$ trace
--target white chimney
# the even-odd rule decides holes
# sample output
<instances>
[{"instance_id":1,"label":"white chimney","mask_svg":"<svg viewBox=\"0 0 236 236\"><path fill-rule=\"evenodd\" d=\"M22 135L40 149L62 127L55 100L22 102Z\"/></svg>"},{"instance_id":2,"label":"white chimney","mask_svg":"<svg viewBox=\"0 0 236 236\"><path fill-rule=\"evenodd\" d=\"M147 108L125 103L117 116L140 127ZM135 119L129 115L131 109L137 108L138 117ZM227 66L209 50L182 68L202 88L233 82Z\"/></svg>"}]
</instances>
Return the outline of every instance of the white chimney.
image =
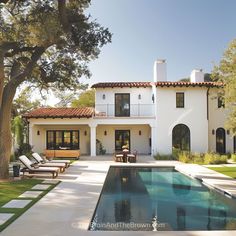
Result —
<instances>
[{"instance_id":1,"label":"white chimney","mask_svg":"<svg viewBox=\"0 0 236 236\"><path fill-rule=\"evenodd\" d=\"M163 81L167 81L166 65L166 61L164 60L156 60L154 63L154 82Z\"/></svg>"},{"instance_id":2,"label":"white chimney","mask_svg":"<svg viewBox=\"0 0 236 236\"><path fill-rule=\"evenodd\" d=\"M190 82L195 83L200 82L204 82L204 74L202 70L203 69L194 69L191 73L190 78Z\"/></svg>"}]
</instances>

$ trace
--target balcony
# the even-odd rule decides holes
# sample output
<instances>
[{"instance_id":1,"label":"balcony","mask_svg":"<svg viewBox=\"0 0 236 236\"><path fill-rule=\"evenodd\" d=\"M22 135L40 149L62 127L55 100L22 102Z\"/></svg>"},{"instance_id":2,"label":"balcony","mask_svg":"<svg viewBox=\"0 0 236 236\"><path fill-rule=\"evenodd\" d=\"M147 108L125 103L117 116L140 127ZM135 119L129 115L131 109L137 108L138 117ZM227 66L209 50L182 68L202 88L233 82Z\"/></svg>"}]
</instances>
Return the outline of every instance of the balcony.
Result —
<instances>
[{"instance_id":1,"label":"balcony","mask_svg":"<svg viewBox=\"0 0 236 236\"><path fill-rule=\"evenodd\" d=\"M139 117L154 117L154 104L130 104L127 110L121 114L116 114L115 109L115 104L96 104L95 109L95 117L101 117L99 118L106 117L132 117L130 118Z\"/></svg>"}]
</instances>

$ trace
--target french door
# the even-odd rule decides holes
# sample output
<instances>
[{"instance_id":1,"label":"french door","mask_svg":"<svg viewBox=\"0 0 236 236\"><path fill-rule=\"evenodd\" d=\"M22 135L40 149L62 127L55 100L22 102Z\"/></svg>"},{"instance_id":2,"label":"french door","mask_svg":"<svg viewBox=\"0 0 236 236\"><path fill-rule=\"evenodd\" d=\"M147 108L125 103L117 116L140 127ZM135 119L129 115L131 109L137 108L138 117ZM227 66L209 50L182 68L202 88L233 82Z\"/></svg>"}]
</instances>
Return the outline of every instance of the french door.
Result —
<instances>
[{"instance_id":1,"label":"french door","mask_svg":"<svg viewBox=\"0 0 236 236\"><path fill-rule=\"evenodd\" d=\"M119 151L122 150L122 146L127 146L128 149L130 149L130 130L115 130L115 150Z\"/></svg>"}]
</instances>

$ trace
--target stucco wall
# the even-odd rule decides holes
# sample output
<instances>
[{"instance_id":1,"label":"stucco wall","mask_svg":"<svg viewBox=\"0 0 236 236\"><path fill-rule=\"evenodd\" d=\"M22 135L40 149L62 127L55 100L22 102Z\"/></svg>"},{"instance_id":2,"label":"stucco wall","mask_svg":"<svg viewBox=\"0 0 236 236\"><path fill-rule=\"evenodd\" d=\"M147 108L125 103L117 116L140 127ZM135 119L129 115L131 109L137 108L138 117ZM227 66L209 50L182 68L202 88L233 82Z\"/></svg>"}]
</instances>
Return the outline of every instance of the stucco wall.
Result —
<instances>
[{"instance_id":1,"label":"stucco wall","mask_svg":"<svg viewBox=\"0 0 236 236\"><path fill-rule=\"evenodd\" d=\"M110 154L114 153L115 147L115 130L130 130L130 136L131 148L130 146L131 151L137 150L139 154L150 154L151 148L149 145L149 139L151 136L151 130L149 125L111 125L113 126L107 125L98 125L97 128L97 139L101 141L105 149L107 154ZM104 131L106 131L108 135L104 135ZM139 131L141 131L141 135L139 135Z\"/></svg>"},{"instance_id":2,"label":"stucco wall","mask_svg":"<svg viewBox=\"0 0 236 236\"><path fill-rule=\"evenodd\" d=\"M33 145L33 150L36 152L42 153L46 147L46 131L49 130L79 130L80 132L80 148L81 154L89 154L90 152L90 131L89 126L83 125L46 125L48 126L42 125L33 125L32 128L31 138L32 137L30 144ZM40 133L40 135L38 135L38 130ZM87 134L85 136L85 132L86 130Z\"/></svg>"},{"instance_id":3,"label":"stucco wall","mask_svg":"<svg viewBox=\"0 0 236 236\"><path fill-rule=\"evenodd\" d=\"M210 89L209 94L209 130L208 134L209 138L209 151L216 151L216 129L219 128L224 128L226 132L226 152L233 152L233 139L231 135L230 134L228 135L226 130L225 127L225 120L226 122L228 112L227 109L223 108L218 108L218 102L217 93L217 89ZM212 131L214 128L215 134L212 134Z\"/></svg>"},{"instance_id":4,"label":"stucco wall","mask_svg":"<svg viewBox=\"0 0 236 236\"><path fill-rule=\"evenodd\" d=\"M207 102L206 93L207 89L201 88L157 88L157 141L157 152L161 153L170 154L172 151L172 131L175 125L180 124L184 124L188 126L190 130L191 142L191 151L196 152L206 152L208 149L208 132L207 109ZM176 108L176 92L185 92L185 108Z\"/></svg>"},{"instance_id":5,"label":"stucco wall","mask_svg":"<svg viewBox=\"0 0 236 236\"><path fill-rule=\"evenodd\" d=\"M96 89L96 93L95 98L96 103L95 107L96 111L100 112L104 112L110 116L114 116L115 105L115 94L118 93L129 93L130 95L130 115L133 116L149 116L154 115L154 108L152 100L152 88L146 88L100 88ZM103 95L105 95L105 99L103 99ZM139 99L139 94L141 97L141 99ZM138 109L138 104L140 104L139 108Z\"/></svg>"}]
</instances>

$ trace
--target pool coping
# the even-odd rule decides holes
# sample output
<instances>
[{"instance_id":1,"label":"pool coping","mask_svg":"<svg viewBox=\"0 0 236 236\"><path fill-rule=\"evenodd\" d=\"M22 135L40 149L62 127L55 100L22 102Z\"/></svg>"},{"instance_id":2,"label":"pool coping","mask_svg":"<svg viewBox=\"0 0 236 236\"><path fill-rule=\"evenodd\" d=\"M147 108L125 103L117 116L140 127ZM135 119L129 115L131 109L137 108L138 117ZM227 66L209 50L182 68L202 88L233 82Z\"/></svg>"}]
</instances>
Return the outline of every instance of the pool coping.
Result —
<instances>
[{"instance_id":1,"label":"pool coping","mask_svg":"<svg viewBox=\"0 0 236 236\"><path fill-rule=\"evenodd\" d=\"M3 231L1 232L1 236L11 236L18 235L31 236L32 232L36 235L48 235L53 236L65 234L69 236L78 235L110 235L111 231L89 231L87 230L93 216L99 197L101 193L104 181L110 166L152 166L156 167L163 166L170 166L185 169L188 175L190 170L187 164L183 164L178 162L168 161L157 161L145 157L146 162L132 164L124 163L115 163L108 157L101 159L97 158L87 157L73 163L69 169L62 175L59 178L62 182L49 193L45 196L19 218ZM236 230L224 230L222 231L155 231L122 231L122 235L174 235L209 236L217 234L218 235L222 235L231 236ZM112 231L112 234L120 235L121 231ZM28 230L24 230L26 225L27 225Z\"/></svg>"}]
</instances>

